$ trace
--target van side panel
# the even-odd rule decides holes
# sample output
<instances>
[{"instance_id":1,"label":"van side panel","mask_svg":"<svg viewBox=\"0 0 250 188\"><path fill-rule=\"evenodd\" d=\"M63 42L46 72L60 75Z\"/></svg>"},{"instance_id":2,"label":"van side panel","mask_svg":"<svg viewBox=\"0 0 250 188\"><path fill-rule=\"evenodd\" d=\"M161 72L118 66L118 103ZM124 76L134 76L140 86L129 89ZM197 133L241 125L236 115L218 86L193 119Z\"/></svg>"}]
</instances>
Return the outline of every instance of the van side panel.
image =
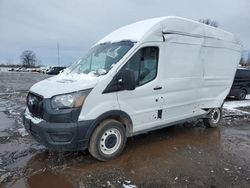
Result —
<instances>
[{"instance_id":1,"label":"van side panel","mask_svg":"<svg viewBox=\"0 0 250 188\"><path fill-rule=\"evenodd\" d=\"M158 70L161 71L161 76L162 84L164 92L163 115L164 119L167 123L200 115L206 113L199 108L199 103L201 96L199 92L199 88L201 87L203 76L203 69L200 57L201 49L204 39L181 35L171 34L173 35L166 35L166 40L164 52L165 56L164 60Z\"/></svg>"},{"instance_id":2,"label":"van side panel","mask_svg":"<svg viewBox=\"0 0 250 188\"><path fill-rule=\"evenodd\" d=\"M213 108L220 107L223 103L224 99L225 99L229 92L233 81L237 66L240 60L241 54L236 44L227 41L212 39L214 38L205 38L205 42L202 48L202 52L201 57L202 56L203 71L204 77L202 85L200 92L202 97L200 105L200 108Z\"/></svg>"}]
</instances>

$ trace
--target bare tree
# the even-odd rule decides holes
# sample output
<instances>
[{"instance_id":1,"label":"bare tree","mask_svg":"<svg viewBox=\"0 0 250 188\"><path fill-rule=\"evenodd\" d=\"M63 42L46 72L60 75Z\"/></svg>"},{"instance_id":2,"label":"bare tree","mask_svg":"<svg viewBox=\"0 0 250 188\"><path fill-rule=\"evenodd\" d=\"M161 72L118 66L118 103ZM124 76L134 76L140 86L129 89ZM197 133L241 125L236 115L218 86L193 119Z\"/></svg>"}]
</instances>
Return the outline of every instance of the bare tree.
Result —
<instances>
[{"instance_id":1,"label":"bare tree","mask_svg":"<svg viewBox=\"0 0 250 188\"><path fill-rule=\"evenodd\" d=\"M200 19L199 22L209 25L215 27L219 27L219 25L217 21L209 19L210 18L205 18L207 19Z\"/></svg>"},{"instance_id":2,"label":"bare tree","mask_svg":"<svg viewBox=\"0 0 250 188\"><path fill-rule=\"evenodd\" d=\"M25 51L23 51L20 57L21 62L23 66L27 68L30 67L34 67L36 63L37 60L36 55L33 51L27 50Z\"/></svg>"}]
</instances>

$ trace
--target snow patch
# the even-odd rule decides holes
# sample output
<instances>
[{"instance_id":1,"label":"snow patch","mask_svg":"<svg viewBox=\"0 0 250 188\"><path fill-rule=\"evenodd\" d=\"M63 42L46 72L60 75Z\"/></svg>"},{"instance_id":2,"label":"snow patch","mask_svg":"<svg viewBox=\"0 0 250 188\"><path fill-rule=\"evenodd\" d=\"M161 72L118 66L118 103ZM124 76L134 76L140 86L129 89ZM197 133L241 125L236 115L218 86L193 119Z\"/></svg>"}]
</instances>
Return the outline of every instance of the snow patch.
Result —
<instances>
[{"instance_id":1,"label":"snow patch","mask_svg":"<svg viewBox=\"0 0 250 188\"><path fill-rule=\"evenodd\" d=\"M136 188L137 186L132 184L128 184L128 185L123 183L123 187L126 188Z\"/></svg>"},{"instance_id":2,"label":"snow patch","mask_svg":"<svg viewBox=\"0 0 250 188\"><path fill-rule=\"evenodd\" d=\"M122 184L124 188L136 188L137 186L132 184L130 180L125 180L123 184Z\"/></svg>"},{"instance_id":3,"label":"snow patch","mask_svg":"<svg viewBox=\"0 0 250 188\"><path fill-rule=\"evenodd\" d=\"M0 176L0 183L5 182L12 174L9 172L7 172L7 173Z\"/></svg>"},{"instance_id":4,"label":"snow patch","mask_svg":"<svg viewBox=\"0 0 250 188\"><path fill-rule=\"evenodd\" d=\"M242 110L236 109L240 107L245 107L250 106L250 95L247 95L246 100L236 101L237 100L233 101L226 101L223 106L223 108L228 109L226 110L232 111L236 113L241 113L250 114L250 113Z\"/></svg>"},{"instance_id":5,"label":"snow patch","mask_svg":"<svg viewBox=\"0 0 250 188\"><path fill-rule=\"evenodd\" d=\"M0 96L11 95L20 94L20 92L14 92L10 93L0 93Z\"/></svg>"},{"instance_id":6,"label":"snow patch","mask_svg":"<svg viewBox=\"0 0 250 188\"><path fill-rule=\"evenodd\" d=\"M111 185L110 181L107 181L107 185L110 186L111 186Z\"/></svg>"},{"instance_id":7,"label":"snow patch","mask_svg":"<svg viewBox=\"0 0 250 188\"><path fill-rule=\"evenodd\" d=\"M0 67L0 72L8 72L10 68L11 69L10 67L9 67Z\"/></svg>"},{"instance_id":8,"label":"snow patch","mask_svg":"<svg viewBox=\"0 0 250 188\"><path fill-rule=\"evenodd\" d=\"M43 121L42 119L38 118L32 116L28 109L26 109L25 112L25 117L30 120L33 122L31 123L37 124Z\"/></svg>"},{"instance_id":9,"label":"snow patch","mask_svg":"<svg viewBox=\"0 0 250 188\"><path fill-rule=\"evenodd\" d=\"M9 109L9 112L10 114L15 116L16 114L16 116L21 114L19 113L21 112L16 112L15 110L11 109Z\"/></svg>"},{"instance_id":10,"label":"snow patch","mask_svg":"<svg viewBox=\"0 0 250 188\"><path fill-rule=\"evenodd\" d=\"M81 79L88 80L92 80L97 78L93 72L87 73L89 74L79 73L81 74L73 73L63 72L58 75L54 77L49 78L48 80L53 80L51 79L59 80L60 80L60 81L64 79L74 81Z\"/></svg>"},{"instance_id":11,"label":"snow patch","mask_svg":"<svg viewBox=\"0 0 250 188\"><path fill-rule=\"evenodd\" d=\"M52 77L44 80L33 85L30 90L31 91L38 94L43 96L45 98L49 98L55 95L65 94L66 93L75 92L81 90L92 88L101 80L105 78L106 75L96 77L92 72L88 74L64 73L64 72L56 76Z\"/></svg>"},{"instance_id":12,"label":"snow patch","mask_svg":"<svg viewBox=\"0 0 250 188\"><path fill-rule=\"evenodd\" d=\"M25 128L19 128L18 130L19 134L23 137L28 135L27 130L26 132Z\"/></svg>"}]
</instances>

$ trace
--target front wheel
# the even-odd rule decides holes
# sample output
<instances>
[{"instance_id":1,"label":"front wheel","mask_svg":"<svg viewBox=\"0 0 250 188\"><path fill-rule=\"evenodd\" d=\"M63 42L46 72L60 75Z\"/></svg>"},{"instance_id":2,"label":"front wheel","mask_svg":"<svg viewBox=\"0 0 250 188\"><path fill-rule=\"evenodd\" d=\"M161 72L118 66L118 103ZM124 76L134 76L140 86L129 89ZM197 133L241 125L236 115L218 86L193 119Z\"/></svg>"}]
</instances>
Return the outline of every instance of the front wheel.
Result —
<instances>
[{"instance_id":1,"label":"front wheel","mask_svg":"<svg viewBox=\"0 0 250 188\"><path fill-rule=\"evenodd\" d=\"M118 121L111 119L107 119L100 123L100 124L94 131L90 139L89 148L88 148L91 155L97 159L101 161L107 161L115 158L120 155L123 150L125 146L126 140L126 134L125 127Z\"/></svg>"},{"instance_id":2,"label":"front wheel","mask_svg":"<svg viewBox=\"0 0 250 188\"><path fill-rule=\"evenodd\" d=\"M222 118L222 109L220 108L215 108L211 110L208 115L207 118L205 118L203 119L205 126L212 128L218 127L219 124Z\"/></svg>"}]
</instances>

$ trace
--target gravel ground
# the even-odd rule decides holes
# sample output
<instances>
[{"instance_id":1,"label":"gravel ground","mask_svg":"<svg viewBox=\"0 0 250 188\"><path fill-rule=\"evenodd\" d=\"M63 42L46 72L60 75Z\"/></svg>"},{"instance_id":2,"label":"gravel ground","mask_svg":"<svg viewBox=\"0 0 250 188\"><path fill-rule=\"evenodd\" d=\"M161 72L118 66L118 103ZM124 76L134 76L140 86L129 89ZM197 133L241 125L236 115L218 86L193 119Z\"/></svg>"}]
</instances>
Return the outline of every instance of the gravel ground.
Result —
<instances>
[{"instance_id":1,"label":"gravel ground","mask_svg":"<svg viewBox=\"0 0 250 188\"><path fill-rule=\"evenodd\" d=\"M49 76L36 73L30 73L0 72L0 183L0 187L28 187L32 188L47 187L59 187L63 188L70 187L143 187L250 187L250 95L248 100L240 101L230 100L225 102L224 109L224 117L219 128L209 129L204 127L202 121L193 121L137 136L129 139L124 152L119 158L108 162L99 162L92 158L87 151L58 153L50 151L38 143L30 136L26 132L23 128L20 116L25 107L25 103L27 92L31 85L40 80L47 78Z\"/></svg>"}]
</instances>

